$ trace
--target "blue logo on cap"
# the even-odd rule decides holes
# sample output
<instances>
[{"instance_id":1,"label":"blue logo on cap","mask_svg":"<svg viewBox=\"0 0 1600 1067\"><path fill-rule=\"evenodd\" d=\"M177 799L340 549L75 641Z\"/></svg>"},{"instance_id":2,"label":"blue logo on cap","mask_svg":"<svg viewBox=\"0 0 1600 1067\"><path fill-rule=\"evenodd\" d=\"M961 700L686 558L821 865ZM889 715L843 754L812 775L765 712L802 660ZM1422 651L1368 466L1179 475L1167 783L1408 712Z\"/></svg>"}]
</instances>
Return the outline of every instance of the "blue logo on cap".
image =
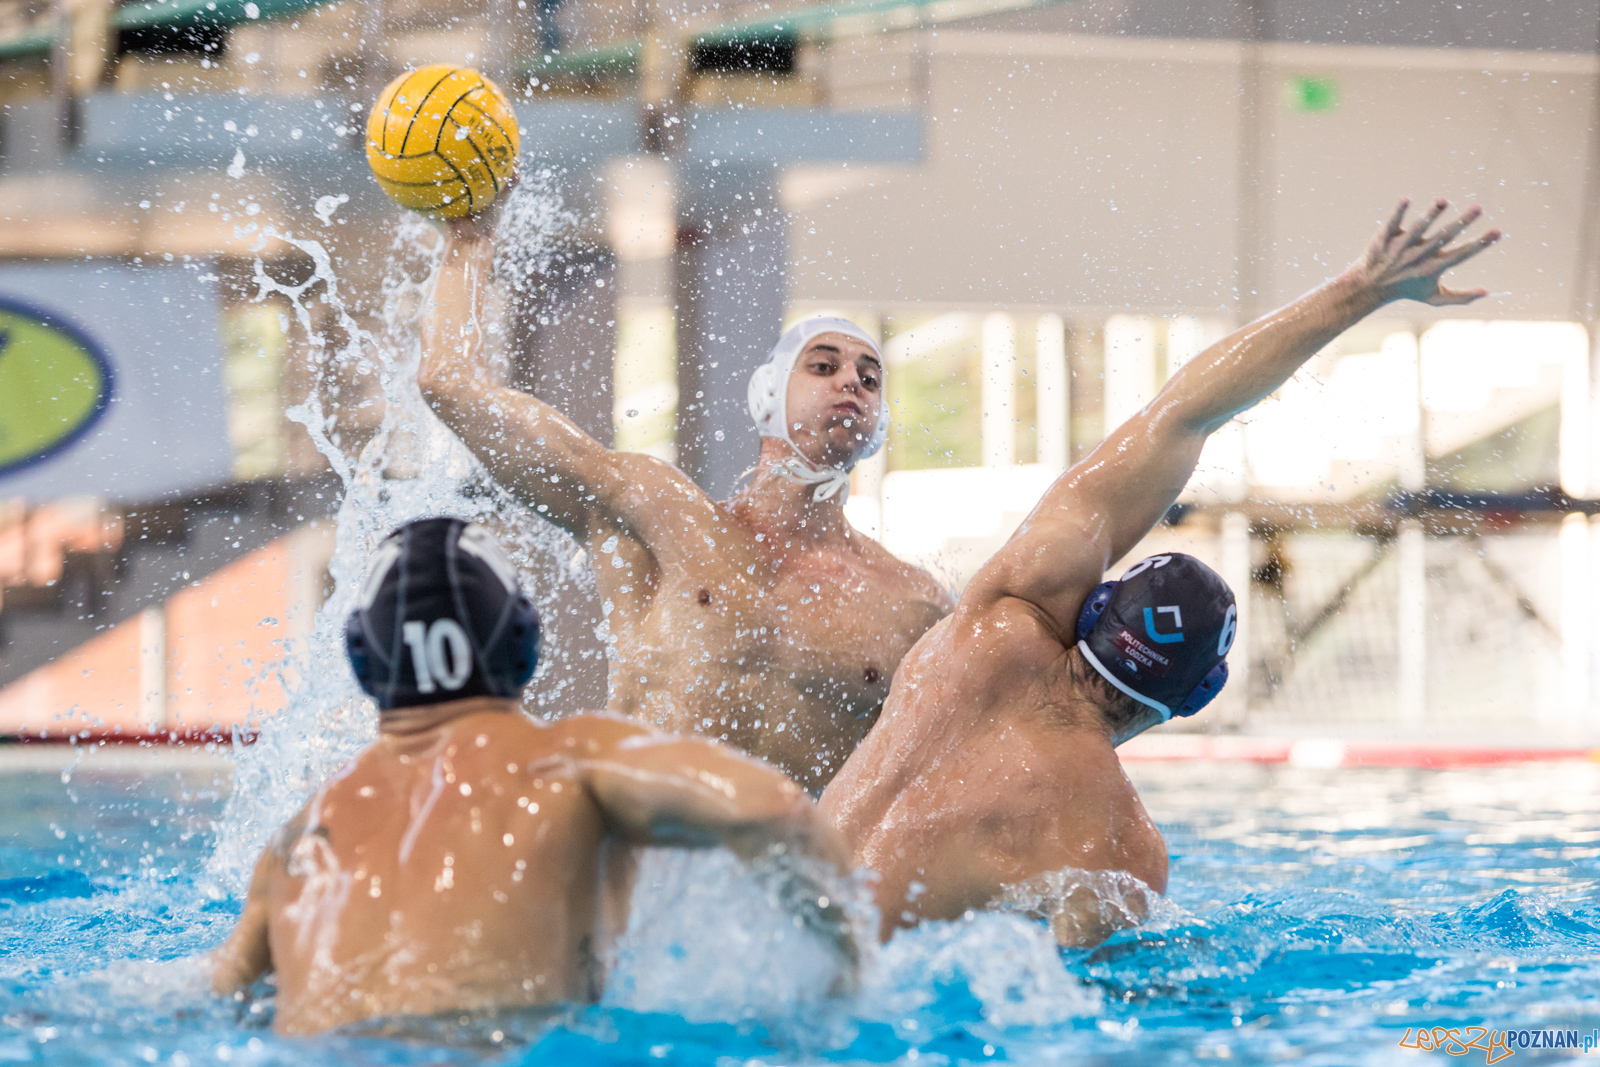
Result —
<instances>
[{"instance_id":1,"label":"blue logo on cap","mask_svg":"<svg viewBox=\"0 0 1600 1067\"><path fill-rule=\"evenodd\" d=\"M1178 643L1183 641L1181 613L1179 606L1164 606L1154 609L1146 607L1143 611L1145 627L1150 639L1161 644ZM1157 631L1154 617L1156 612L1172 614L1176 632L1163 634Z\"/></svg>"}]
</instances>

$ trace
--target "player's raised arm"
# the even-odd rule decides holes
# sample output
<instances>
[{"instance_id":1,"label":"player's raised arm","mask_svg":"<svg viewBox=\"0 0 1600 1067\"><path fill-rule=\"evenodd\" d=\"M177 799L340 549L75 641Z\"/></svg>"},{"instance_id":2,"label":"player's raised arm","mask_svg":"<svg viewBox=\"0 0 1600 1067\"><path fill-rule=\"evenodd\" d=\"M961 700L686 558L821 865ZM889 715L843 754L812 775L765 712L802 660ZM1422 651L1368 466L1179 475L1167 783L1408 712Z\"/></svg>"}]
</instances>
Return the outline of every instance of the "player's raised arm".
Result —
<instances>
[{"instance_id":1,"label":"player's raised arm","mask_svg":"<svg viewBox=\"0 0 1600 1067\"><path fill-rule=\"evenodd\" d=\"M701 493L672 467L646 456L612 451L590 437L559 411L531 395L493 382L485 356L485 295L492 280L494 245L492 237L495 209L483 215L454 220L447 233L444 255L423 329L423 355L418 377L423 396L440 419L470 448L498 482L580 540L586 540L596 517L627 522L629 500L649 498L655 509L669 509L674 501L693 502Z\"/></svg>"},{"instance_id":2,"label":"player's raised arm","mask_svg":"<svg viewBox=\"0 0 1600 1067\"><path fill-rule=\"evenodd\" d=\"M1449 205L1440 199L1408 227L1403 199L1362 256L1344 272L1285 307L1247 325L1205 350L1177 372L1149 405L1109 434L1094 451L1059 478L1005 548L987 566L973 586L991 596L1015 596L1039 606L1068 634L1081 605L1085 581L1094 585L1109 564L1132 549L1174 502L1195 469L1205 439L1235 415L1257 403L1283 384L1304 362L1344 331L1383 305L1399 299L1415 299L1435 306L1468 304L1488 294L1484 289L1454 290L1441 285L1441 274L1494 244L1501 235L1496 229L1468 242L1453 243L1482 213L1475 205L1444 226L1434 227Z\"/></svg>"}]
</instances>

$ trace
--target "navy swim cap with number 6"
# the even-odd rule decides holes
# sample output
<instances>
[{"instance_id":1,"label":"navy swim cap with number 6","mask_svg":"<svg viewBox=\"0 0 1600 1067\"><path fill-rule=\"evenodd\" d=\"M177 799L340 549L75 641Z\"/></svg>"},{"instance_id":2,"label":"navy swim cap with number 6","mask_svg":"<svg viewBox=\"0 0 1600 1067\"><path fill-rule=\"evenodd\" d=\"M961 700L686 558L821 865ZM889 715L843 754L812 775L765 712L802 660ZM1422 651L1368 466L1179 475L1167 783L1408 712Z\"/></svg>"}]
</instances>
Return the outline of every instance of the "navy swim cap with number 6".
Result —
<instances>
[{"instance_id":1,"label":"navy swim cap with number 6","mask_svg":"<svg viewBox=\"0 0 1600 1067\"><path fill-rule=\"evenodd\" d=\"M357 606L346 623L347 651L358 682L382 709L429 704L475 696L516 697L531 677L537 663L541 627L536 608L521 590L515 568L483 526L452 518L431 518L408 523L382 542L373 553Z\"/></svg>"},{"instance_id":2,"label":"navy swim cap with number 6","mask_svg":"<svg viewBox=\"0 0 1600 1067\"><path fill-rule=\"evenodd\" d=\"M1196 558L1181 552L1150 556L1131 567L1119 581L1101 584L1085 603L1078 624L1078 647L1088 662L1115 688L1162 713L1163 719L1194 714L1218 694L1227 680L1226 658L1237 630L1237 608L1233 592L1216 572Z\"/></svg>"}]
</instances>

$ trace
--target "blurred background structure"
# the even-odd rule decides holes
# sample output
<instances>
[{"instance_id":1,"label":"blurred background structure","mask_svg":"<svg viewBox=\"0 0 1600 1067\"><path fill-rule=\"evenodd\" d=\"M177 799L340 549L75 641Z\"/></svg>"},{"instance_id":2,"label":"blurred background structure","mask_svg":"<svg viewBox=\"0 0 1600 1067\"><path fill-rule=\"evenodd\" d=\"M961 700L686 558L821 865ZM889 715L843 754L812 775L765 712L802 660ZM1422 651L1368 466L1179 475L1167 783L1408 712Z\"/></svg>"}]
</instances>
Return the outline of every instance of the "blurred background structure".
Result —
<instances>
[{"instance_id":1,"label":"blurred background structure","mask_svg":"<svg viewBox=\"0 0 1600 1067\"><path fill-rule=\"evenodd\" d=\"M0 687L0 730L224 729L272 708L274 660L323 596L337 481L294 412L313 395L342 449L356 450L383 415L370 374L317 356L343 342L334 309L307 325L257 279L328 296L307 238L330 253L344 307L362 324L383 314L382 274L400 215L367 176L361 150L366 107L407 66L446 60L480 67L516 96L528 173L558 189L575 220L537 286L505 304L509 380L552 401L601 440L676 461L714 493L727 493L755 453L744 382L786 321L819 311L848 314L884 338L894 425L889 448L855 474L851 519L896 552L963 582L1019 522L1046 485L1211 341L1323 280L1356 255L1399 195L1481 203L1509 238L1456 279L1495 293L1469 310L1395 306L1342 337L1274 398L1217 434L1181 504L1144 547L1180 546L1215 563L1246 600L1234 678L1219 711L1183 728L1274 735L1588 745L1600 731L1600 432L1594 340L1600 257L1600 0L865 0L806 6L642 0L0 0ZM80 398L6 398L5 360L69 351ZM604 702L604 677L591 628L567 628L593 668L566 691L572 709Z\"/></svg>"}]
</instances>

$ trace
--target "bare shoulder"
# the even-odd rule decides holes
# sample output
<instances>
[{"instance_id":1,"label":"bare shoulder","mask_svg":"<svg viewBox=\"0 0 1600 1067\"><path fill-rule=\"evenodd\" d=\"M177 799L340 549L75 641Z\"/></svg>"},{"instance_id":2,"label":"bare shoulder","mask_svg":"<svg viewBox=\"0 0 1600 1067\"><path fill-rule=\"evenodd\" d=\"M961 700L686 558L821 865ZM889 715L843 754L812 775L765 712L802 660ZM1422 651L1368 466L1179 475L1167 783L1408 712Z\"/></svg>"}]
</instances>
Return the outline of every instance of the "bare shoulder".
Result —
<instances>
[{"instance_id":1,"label":"bare shoulder","mask_svg":"<svg viewBox=\"0 0 1600 1067\"><path fill-rule=\"evenodd\" d=\"M575 759L603 758L625 743L663 736L656 731L624 717L605 712L592 712L557 720L549 725L535 728L548 731L550 747L570 754Z\"/></svg>"},{"instance_id":2,"label":"bare shoulder","mask_svg":"<svg viewBox=\"0 0 1600 1067\"><path fill-rule=\"evenodd\" d=\"M962 607L985 608L1006 600L1020 601L1065 639L1074 631L1077 615L1088 595L1102 581L1108 562L1104 539L1096 528L1059 515L1043 520L1034 516L980 569L961 596Z\"/></svg>"},{"instance_id":3,"label":"bare shoulder","mask_svg":"<svg viewBox=\"0 0 1600 1067\"><path fill-rule=\"evenodd\" d=\"M1167 886L1169 858L1165 837L1150 818L1136 792L1130 787L1132 806L1126 825L1128 831L1121 836L1117 844L1121 860L1120 867L1132 874L1157 892L1165 893Z\"/></svg>"},{"instance_id":4,"label":"bare shoulder","mask_svg":"<svg viewBox=\"0 0 1600 1067\"><path fill-rule=\"evenodd\" d=\"M857 531L855 535L860 541L862 555L872 567L880 571L906 590L907 598L926 603L938 610L937 614L942 617L954 609L956 601L950 589L929 571L901 559L890 552L878 541Z\"/></svg>"},{"instance_id":5,"label":"bare shoulder","mask_svg":"<svg viewBox=\"0 0 1600 1067\"><path fill-rule=\"evenodd\" d=\"M1017 680L1036 679L1039 672L1059 661L1074 642L1074 631L1065 628L1048 612L1031 600L1009 595L985 595L986 590L975 590L976 578L964 592L951 616L955 639L969 648L981 648L992 670L1008 672L1026 665L1027 675L1018 675Z\"/></svg>"}]
</instances>

